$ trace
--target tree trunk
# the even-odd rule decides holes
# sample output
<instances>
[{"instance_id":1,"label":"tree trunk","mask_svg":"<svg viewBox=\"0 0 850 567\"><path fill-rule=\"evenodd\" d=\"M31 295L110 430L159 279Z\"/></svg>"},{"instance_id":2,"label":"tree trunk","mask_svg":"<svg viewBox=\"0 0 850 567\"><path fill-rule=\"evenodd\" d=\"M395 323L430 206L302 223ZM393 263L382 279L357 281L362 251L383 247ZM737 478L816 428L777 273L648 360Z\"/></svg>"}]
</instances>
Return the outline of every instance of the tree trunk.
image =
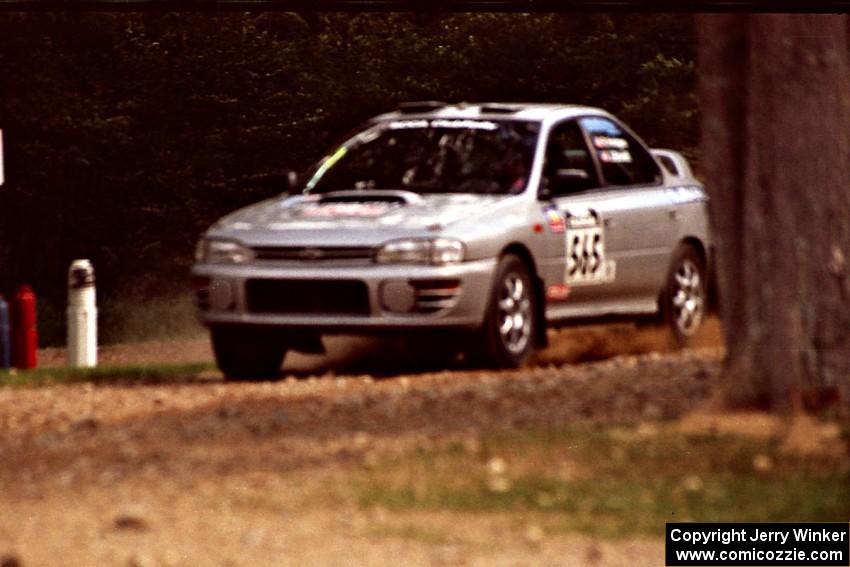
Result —
<instances>
[{"instance_id":1,"label":"tree trunk","mask_svg":"<svg viewBox=\"0 0 850 567\"><path fill-rule=\"evenodd\" d=\"M844 408L850 407L850 165L850 105L847 23L845 15L698 15L699 63L702 143L716 247L720 306L726 336L728 401L737 406L767 406L777 410L800 409L809 399L840 396Z\"/></svg>"}]
</instances>

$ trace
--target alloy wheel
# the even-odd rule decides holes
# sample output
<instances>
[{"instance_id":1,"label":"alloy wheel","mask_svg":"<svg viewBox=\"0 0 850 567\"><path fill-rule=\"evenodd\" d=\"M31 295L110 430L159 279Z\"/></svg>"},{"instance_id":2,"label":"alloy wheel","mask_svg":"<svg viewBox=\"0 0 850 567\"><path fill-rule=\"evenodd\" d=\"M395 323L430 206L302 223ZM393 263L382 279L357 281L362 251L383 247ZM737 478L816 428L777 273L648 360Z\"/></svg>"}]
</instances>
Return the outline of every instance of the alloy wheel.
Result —
<instances>
[{"instance_id":1,"label":"alloy wheel","mask_svg":"<svg viewBox=\"0 0 850 567\"><path fill-rule=\"evenodd\" d=\"M507 274L503 281L500 292L498 304L498 313L499 331L503 344L507 350L513 354L521 353L527 346L531 338L532 329L531 302L529 286L519 274L512 272Z\"/></svg>"},{"instance_id":2,"label":"alloy wheel","mask_svg":"<svg viewBox=\"0 0 850 567\"><path fill-rule=\"evenodd\" d=\"M684 259L679 266L674 275L674 288L671 297L671 305L673 313L673 320L678 329L683 335L690 336L694 334L700 326L704 315L705 303L705 296L702 278L698 266L688 259Z\"/></svg>"}]
</instances>

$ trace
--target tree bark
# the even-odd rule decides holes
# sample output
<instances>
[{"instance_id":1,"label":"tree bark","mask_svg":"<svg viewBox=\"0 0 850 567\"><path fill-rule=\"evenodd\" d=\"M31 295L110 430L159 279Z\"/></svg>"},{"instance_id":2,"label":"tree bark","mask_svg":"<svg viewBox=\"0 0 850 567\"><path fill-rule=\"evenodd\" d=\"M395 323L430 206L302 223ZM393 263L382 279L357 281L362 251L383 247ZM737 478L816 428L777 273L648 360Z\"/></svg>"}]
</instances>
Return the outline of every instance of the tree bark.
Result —
<instances>
[{"instance_id":1,"label":"tree bark","mask_svg":"<svg viewBox=\"0 0 850 567\"><path fill-rule=\"evenodd\" d=\"M728 401L734 406L767 406L780 411L801 408L806 401L838 395L844 408L850 407L850 130L850 71L846 16L794 15L698 15L699 67L699 92L702 120L702 143L716 247L719 294L727 350L726 367Z\"/></svg>"}]
</instances>

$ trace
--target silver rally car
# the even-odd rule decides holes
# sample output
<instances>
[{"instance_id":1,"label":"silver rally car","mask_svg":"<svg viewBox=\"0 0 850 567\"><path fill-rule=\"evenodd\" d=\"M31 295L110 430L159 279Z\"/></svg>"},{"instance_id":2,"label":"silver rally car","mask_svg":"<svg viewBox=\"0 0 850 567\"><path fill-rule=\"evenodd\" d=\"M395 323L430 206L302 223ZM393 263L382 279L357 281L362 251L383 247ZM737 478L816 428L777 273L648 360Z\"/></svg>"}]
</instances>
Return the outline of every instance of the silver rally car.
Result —
<instances>
[{"instance_id":1,"label":"silver rally car","mask_svg":"<svg viewBox=\"0 0 850 567\"><path fill-rule=\"evenodd\" d=\"M193 274L200 317L209 328L218 365L229 379L249 379L277 375L287 350L321 352L321 335L384 332L450 337L447 347L460 345L480 362L499 367L520 366L546 339L545 326L606 317L656 317L670 325L673 336L682 344L697 331L706 313L711 244L708 228L705 192L680 154L669 150L651 150L624 124L600 108L541 104L448 104L408 103L396 111L375 117L358 133L335 148L285 194L236 211L213 224L198 244Z\"/></svg>"}]
</instances>

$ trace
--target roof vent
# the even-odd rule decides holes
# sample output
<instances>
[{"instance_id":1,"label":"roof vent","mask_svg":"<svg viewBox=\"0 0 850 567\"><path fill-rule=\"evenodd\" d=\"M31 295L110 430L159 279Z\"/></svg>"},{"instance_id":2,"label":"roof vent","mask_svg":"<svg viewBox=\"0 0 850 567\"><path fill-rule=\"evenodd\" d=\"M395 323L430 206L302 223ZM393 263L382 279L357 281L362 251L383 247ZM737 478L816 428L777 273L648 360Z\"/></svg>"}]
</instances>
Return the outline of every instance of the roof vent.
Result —
<instances>
[{"instance_id":1,"label":"roof vent","mask_svg":"<svg viewBox=\"0 0 850 567\"><path fill-rule=\"evenodd\" d=\"M504 104L496 103L494 104L490 104L482 105L480 109L481 113L510 114L512 114L521 110L520 106L512 104Z\"/></svg>"},{"instance_id":2,"label":"roof vent","mask_svg":"<svg viewBox=\"0 0 850 567\"><path fill-rule=\"evenodd\" d=\"M447 106L447 103L438 101L416 101L414 102L406 102L400 104L398 110L403 113L407 114L414 113L430 112Z\"/></svg>"}]
</instances>

